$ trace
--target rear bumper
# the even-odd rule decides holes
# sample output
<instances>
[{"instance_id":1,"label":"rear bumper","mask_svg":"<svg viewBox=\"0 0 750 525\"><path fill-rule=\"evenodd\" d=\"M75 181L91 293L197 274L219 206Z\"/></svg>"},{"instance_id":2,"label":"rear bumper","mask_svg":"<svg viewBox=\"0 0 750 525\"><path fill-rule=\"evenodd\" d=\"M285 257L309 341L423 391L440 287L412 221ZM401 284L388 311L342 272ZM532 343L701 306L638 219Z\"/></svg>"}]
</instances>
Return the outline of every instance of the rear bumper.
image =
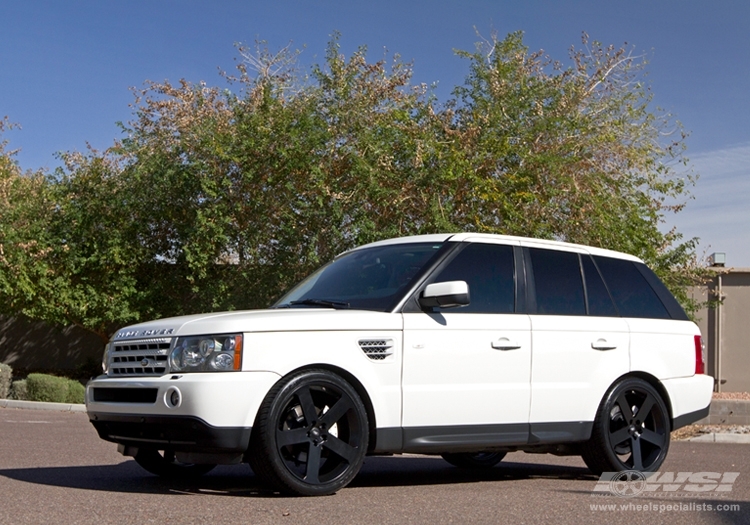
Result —
<instances>
[{"instance_id":1,"label":"rear bumper","mask_svg":"<svg viewBox=\"0 0 750 525\"><path fill-rule=\"evenodd\" d=\"M196 417L182 416L157 416L133 414L129 415L89 412L89 418L101 438L105 440L133 447L165 449L197 453L243 453L247 450L252 429L251 427L215 427Z\"/></svg>"},{"instance_id":2,"label":"rear bumper","mask_svg":"<svg viewBox=\"0 0 750 525\"><path fill-rule=\"evenodd\" d=\"M685 426L707 417L709 414L710 409L710 405L703 409L693 412L682 415L672 419L671 429L674 430Z\"/></svg>"},{"instance_id":3,"label":"rear bumper","mask_svg":"<svg viewBox=\"0 0 750 525\"><path fill-rule=\"evenodd\" d=\"M671 403L672 423L672 430L676 429L702 419L708 415L713 392L714 382L713 377L703 374L699 374L691 377L663 380L662 383L667 391Z\"/></svg>"}]
</instances>

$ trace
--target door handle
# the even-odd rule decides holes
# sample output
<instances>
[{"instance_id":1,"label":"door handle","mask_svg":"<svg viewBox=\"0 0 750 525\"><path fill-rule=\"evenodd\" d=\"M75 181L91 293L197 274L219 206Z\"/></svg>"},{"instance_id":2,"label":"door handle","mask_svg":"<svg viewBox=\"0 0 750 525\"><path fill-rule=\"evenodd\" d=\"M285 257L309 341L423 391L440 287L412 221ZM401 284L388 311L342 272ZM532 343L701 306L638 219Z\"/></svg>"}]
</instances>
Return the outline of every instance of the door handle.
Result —
<instances>
[{"instance_id":1,"label":"door handle","mask_svg":"<svg viewBox=\"0 0 750 525\"><path fill-rule=\"evenodd\" d=\"M507 338L501 338L491 343L492 348L500 350L511 350L520 349L521 345L514 341L512 341Z\"/></svg>"},{"instance_id":2,"label":"door handle","mask_svg":"<svg viewBox=\"0 0 750 525\"><path fill-rule=\"evenodd\" d=\"M590 344L593 349L605 351L608 350L613 350L617 348L617 345L608 342L606 339L601 338Z\"/></svg>"}]
</instances>

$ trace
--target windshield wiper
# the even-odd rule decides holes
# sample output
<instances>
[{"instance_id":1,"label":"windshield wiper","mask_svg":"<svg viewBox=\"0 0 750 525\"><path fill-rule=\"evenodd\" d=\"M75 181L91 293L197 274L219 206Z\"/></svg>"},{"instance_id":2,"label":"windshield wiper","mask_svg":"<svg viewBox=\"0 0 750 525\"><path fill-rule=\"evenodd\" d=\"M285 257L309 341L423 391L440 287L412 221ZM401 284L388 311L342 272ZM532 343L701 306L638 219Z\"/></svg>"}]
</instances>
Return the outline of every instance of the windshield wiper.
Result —
<instances>
[{"instance_id":1,"label":"windshield wiper","mask_svg":"<svg viewBox=\"0 0 750 525\"><path fill-rule=\"evenodd\" d=\"M329 307L337 309L346 309L350 308L350 304L346 302L321 299L307 298L309 299L298 300L292 301L287 304L292 305L303 305L318 306Z\"/></svg>"}]
</instances>

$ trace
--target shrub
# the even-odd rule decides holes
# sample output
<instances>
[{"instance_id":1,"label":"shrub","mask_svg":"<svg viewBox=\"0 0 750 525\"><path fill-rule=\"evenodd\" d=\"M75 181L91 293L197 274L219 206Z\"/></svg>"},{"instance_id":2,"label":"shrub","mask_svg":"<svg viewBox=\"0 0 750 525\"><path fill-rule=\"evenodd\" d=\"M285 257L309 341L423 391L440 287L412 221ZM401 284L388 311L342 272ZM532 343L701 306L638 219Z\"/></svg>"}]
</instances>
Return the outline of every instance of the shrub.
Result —
<instances>
[{"instance_id":1,"label":"shrub","mask_svg":"<svg viewBox=\"0 0 750 525\"><path fill-rule=\"evenodd\" d=\"M29 374L26 381L27 400L34 401L65 403L83 403L85 389L79 382L65 378L58 377L45 374Z\"/></svg>"},{"instance_id":2,"label":"shrub","mask_svg":"<svg viewBox=\"0 0 750 525\"><path fill-rule=\"evenodd\" d=\"M74 380L66 379L68 390L66 400L67 403L71 403L82 404L85 402L85 387L79 382Z\"/></svg>"},{"instance_id":3,"label":"shrub","mask_svg":"<svg viewBox=\"0 0 750 525\"><path fill-rule=\"evenodd\" d=\"M26 380L17 380L12 383L9 396L9 399L20 400L27 400L27 387Z\"/></svg>"},{"instance_id":4,"label":"shrub","mask_svg":"<svg viewBox=\"0 0 750 525\"><path fill-rule=\"evenodd\" d=\"M60 378L44 374L32 373L27 378L27 399L32 401L55 402L63 402L67 395L67 385Z\"/></svg>"},{"instance_id":5,"label":"shrub","mask_svg":"<svg viewBox=\"0 0 750 525\"><path fill-rule=\"evenodd\" d=\"M7 399L10 389L12 380L12 368L6 364L0 363L0 399Z\"/></svg>"}]
</instances>

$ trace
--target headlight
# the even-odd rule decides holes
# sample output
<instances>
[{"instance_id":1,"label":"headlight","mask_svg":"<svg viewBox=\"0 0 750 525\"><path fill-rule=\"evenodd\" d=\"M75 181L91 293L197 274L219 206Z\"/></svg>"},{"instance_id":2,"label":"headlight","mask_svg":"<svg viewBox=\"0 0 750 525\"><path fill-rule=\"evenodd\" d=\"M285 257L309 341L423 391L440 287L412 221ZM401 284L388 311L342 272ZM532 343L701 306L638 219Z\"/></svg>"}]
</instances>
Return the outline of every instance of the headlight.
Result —
<instances>
[{"instance_id":1,"label":"headlight","mask_svg":"<svg viewBox=\"0 0 750 525\"><path fill-rule=\"evenodd\" d=\"M171 372L219 372L240 370L241 366L242 344L242 335L238 334L230 335L212 335L178 338L172 351L169 360Z\"/></svg>"},{"instance_id":2,"label":"headlight","mask_svg":"<svg viewBox=\"0 0 750 525\"><path fill-rule=\"evenodd\" d=\"M103 374L107 374L108 373L109 365L109 359L110 343L106 343L104 351L102 358L102 366Z\"/></svg>"}]
</instances>

